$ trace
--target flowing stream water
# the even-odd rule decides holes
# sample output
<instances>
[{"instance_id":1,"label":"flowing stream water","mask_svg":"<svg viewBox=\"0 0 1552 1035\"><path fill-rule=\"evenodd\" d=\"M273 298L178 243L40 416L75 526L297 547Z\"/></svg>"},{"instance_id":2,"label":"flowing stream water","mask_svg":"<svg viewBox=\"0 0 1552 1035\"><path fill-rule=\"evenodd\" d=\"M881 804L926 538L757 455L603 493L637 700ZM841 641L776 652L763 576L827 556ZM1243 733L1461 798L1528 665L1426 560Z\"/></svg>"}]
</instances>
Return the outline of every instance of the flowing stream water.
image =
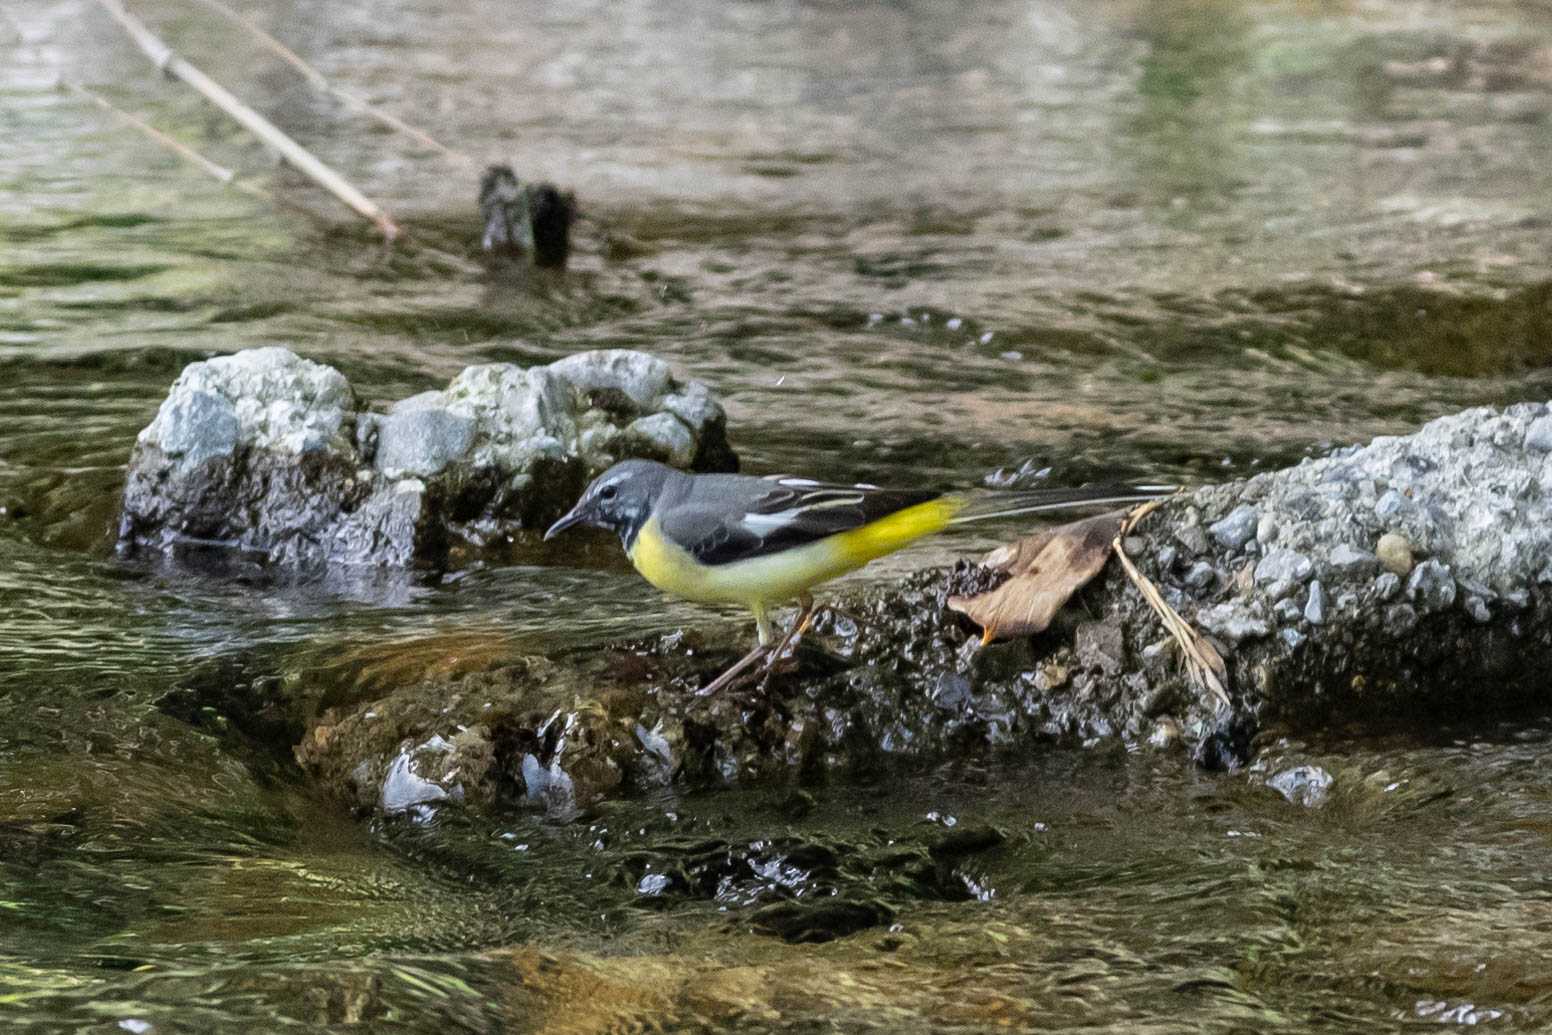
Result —
<instances>
[{"instance_id":1,"label":"flowing stream water","mask_svg":"<svg viewBox=\"0 0 1552 1035\"><path fill-rule=\"evenodd\" d=\"M349 115L194 0L135 4L164 38L390 207L409 235L391 250L187 90L161 78L90 0L0 1L0 445L0 1021L11 1031L266 1031L331 1025L454 1031L972 1031L1069 1026L1095 1031L1366 1031L1427 1024L1552 1028L1552 725L1544 720L1274 746L1270 755L1320 764L1335 780L1320 802L1290 803L1251 774L1204 775L1179 757L1110 747L951 763L905 780L661 797L616 804L569 823L445 813L429 823L359 819L300 776L282 738L179 703L190 678L355 678L378 661L569 644L744 619L662 600L617 561L555 553L441 577L346 574L284 586L117 559L110 548L126 457L184 363L272 342L341 368L364 397L383 402L440 385L469 363L547 361L583 348L639 347L715 387L747 471L971 487L1022 468L1070 481L1110 473L1199 481L1232 477L1475 405L1552 397L1552 8L1529 2L895 2L252 1L241 8L342 84L475 155L575 189L586 217L565 274L487 269L477 252L476 168L457 166ZM894 921L820 946L751 932L749 905L771 887L818 895L826 881L865 889ZM278 194L279 207L221 187L57 86L62 78L95 88ZM753 877L683 901L653 894L652 865L695 866L731 845L753 858ZM888 853L991 827L1000 843L913 883L889 879ZM987 532L920 545L856 577L880 581L987 546ZM777 848L805 844L807 869Z\"/></svg>"}]
</instances>

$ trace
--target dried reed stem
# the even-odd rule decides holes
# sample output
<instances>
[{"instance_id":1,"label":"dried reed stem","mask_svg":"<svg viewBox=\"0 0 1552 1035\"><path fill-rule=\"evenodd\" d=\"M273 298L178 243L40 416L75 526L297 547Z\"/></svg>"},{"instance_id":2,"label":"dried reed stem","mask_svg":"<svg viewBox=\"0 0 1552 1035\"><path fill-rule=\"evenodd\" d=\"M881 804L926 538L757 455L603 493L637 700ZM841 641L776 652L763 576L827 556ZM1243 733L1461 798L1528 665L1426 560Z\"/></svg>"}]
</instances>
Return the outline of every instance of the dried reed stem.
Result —
<instances>
[{"instance_id":1,"label":"dried reed stem","mask_svg":"<svg viewBox=\"0 0 1552 1035\"><path fill-rule=\"evenodd\" d=\"M389 242L400 236L399 228L384 210L292 138L191 64L178 56L117 0L98 0L99 4L109 13L160 70L185 82L280 154L284 159L362 216L375 224Z\"/></svg>"},{"instance_id":2,"label":"dried reed stem","mask_svg":"<svg viewBox=\"0 0 1552 1035\"><path fill-rule=\"evenodd\" d=\"M195 0L200 4L230 20L252 35L260 44L297 70L316 90L333 96L352 110L374 119L396 131L409 136L451 161L467 167L478 167L477 160L442 143L423 130L373 106L361 97L335 84L289 47L221 0Z\"/></svg>"}]
</instances>

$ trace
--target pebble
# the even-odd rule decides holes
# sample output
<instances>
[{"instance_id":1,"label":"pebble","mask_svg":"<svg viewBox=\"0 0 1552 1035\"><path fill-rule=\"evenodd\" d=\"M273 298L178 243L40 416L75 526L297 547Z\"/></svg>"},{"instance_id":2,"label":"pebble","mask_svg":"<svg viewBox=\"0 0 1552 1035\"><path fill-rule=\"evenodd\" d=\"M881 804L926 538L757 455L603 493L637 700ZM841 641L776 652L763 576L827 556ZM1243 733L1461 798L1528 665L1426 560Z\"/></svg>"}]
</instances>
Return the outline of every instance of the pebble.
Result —
<instances>
[{"instance_id":1,"label":"pebble","mask_svg":"<svg viewBox=\"0 0 1552 1035\"><path fill-rule=\"evenodd\" d=\"M1406 576L1413 567L1413 554L1410 542L1404 536L1390 531L1381 536L1376 546L1376 556L1381 564L1389 571L1399 576Z\"/></svg>"},{"instance_id":2,"label":"pebble","mask_svg":"<svg viewBox=\"0 0 1552 1035\"><path fill-rule=\"evenodd\" d=\"M1265 783L1291 803L1311 808L1319 806L1327 800L1333 779L1330 773L1318 766L1297 766L1275 773Z\"/></svg>"},{"instance_id":3,"label":"pebble","mask_svg":"<svg viewBox=\"0 0 1552 1035\"><path fill-rule=\"evenodd\" d=\"M1392 599L1400 592L1402 585L1401 578L1392 572L1386 572L1377 577L1373 583L1372 590L1374 599L1381 601Z\"/></svg>"},{"instance_id":4,"label":"pebble","mask_svg":"<svg viewBox=\"0 0 1552 1035\"><path fill-rule=\"evenodd\" d=\"M1216 579L1216 571L1209 563L1199 561L1192 565L1183 578L1184 584L1192 589L1203 590L1209 587Z\"/></svg>"},{"instance_id":5,"label":"pebble","mask_svg":"<svg viewBox=\"0 0 1552 1035\"><path fill-rule=\"evenodd\" d=\"M1358 574L1378 565L1379 561L1375 554L1357 547L1349 543L1340 543L1331 550L1328 556L1328 563L1339 572Z\"/></svg>"},{"instance_id":6,"label":"pebble","mask_svg":"<svg viewBox=\"0 0 1552 1035\"><path fill-rule=\"evenodd\" d=\"M1255 583L1263 585L1285 582L1298 584L1308 579L1313 572L1313 564L1308 557L1295 551L1283 548L1276 548L1269 551L1257 564L1254 575Z\"/></svg>"},{"instance_id":7,"label":"pebble","mask_svg":"<svg viewBox=\"0 0 1552 1035\"><path fill-rule=\"evenodd\" d=\"M1439 561L1430 559L1418 565L1412 572L1407 582L1407 595L1424 613L1442 610L1451 606L1456 598L1455 580L1449 569Z\"/></svg>"},{"instance_id":8,"label":"pebble","mask_svg":"<svg viewBox=\"0 0 1552 1035\"><path fill-rule=\"evenodd\" d=\"M1240 550L1255 535L1259 518L1257 509L1244 504L1233 510L1228 516L1208 527L1209 534L1222 546L1230 550Z\"/></svg>"},{"instance_id":9,"label":"pebble","mask_svg":"<svg viewBox=\"0 0 1552 1035\"><path fill-rule=\"evenodd\" d=\"M1414 508L1413 503L1397 490L1391 489L1384 493L1375 504L1375 514L1383 520L1392 519Z\"/></svg>"},{"instance_id":10,"label":"pebble","mask_svg":"<svg viewBox=\"0 0 1552 1035\"><path fill-rule=\"evenodd\" d=\"M1209 631L1235 643L1243 640L1266 637L1272 631L1267 621L1234 602L1228 602L1199 610L1197 617L1198 624Z\"/></svg>"},{"instance_id":11,"label":"pebble","mask_svg":"<svg viewBox=\"0 0 1552 1035\"><path fill-rule=\"evenodd\" d=\"M1320 581L1317 580L1311 583L1308 599L1304 611L1304 617L1311 625L1318 626L1323 624L1325 620L1325 595L1323 587Z\"/></svg>"}]
</instances>

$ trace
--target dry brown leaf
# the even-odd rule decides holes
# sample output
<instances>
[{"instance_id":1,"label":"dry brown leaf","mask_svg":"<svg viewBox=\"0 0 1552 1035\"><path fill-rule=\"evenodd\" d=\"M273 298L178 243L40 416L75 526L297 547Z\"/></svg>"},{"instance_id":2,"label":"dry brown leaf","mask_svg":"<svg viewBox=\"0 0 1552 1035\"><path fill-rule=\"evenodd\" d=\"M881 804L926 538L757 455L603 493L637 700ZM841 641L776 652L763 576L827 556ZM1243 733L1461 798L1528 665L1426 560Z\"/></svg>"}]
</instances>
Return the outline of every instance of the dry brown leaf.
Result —
<instances>
[{"instance_id":1,"label":"dry brown leaf","mask_svg":"<svg viewBox=\"0 0 1552 1035\"><path fill-rule=\"evenodd\" d=\"M1116 512L1088 518L1037 533L994 552L983 562L989 567L1012 574L1010 578L995 589L970 597L950 597L948 606L970 618L983 628L983 644L998 638L1030 635L1043 631L1068 599L1102 569L1121 530L1124 514Z\"/></svg>"}]
</instances>

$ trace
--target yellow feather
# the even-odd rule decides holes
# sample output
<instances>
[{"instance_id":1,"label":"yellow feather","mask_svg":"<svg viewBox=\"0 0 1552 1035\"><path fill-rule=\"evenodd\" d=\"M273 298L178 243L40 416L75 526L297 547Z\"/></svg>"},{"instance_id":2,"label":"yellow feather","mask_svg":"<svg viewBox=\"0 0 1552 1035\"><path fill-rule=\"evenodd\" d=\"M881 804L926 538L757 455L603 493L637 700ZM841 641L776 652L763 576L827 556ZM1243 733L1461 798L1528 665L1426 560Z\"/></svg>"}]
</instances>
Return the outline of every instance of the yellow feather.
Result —
<instances>
[{"instance_id":1,"label":"yellow feather","mask_svg":"<svg viewBox=\"0 0 1552 1035\"><path fill-rule=\"evenodd\" d=\"M963 498L944 497L918 504L852 530L836 534L810 544L759 557L718 565L704 565L662 536L656 517L649 520L639 532L628 556L636 568L651 584L668 593L698 602L743 604L758 612L766 605L789 601L814 586L861 567L920 538L943 529L964 506Z\"/></svg>"},{"instance_id":2,"label":"yellow feather","mask_svg":"<svg viewBox=\"0 0 1552 1035\"><path fill-rule=\"evenodd\" d=\"M940 497L901 510L875 521L831 537L842 554L853 563L851 570L895 551L922 537L943 530L965 504L959 497Z\"/></svg>"}]
</instances>

